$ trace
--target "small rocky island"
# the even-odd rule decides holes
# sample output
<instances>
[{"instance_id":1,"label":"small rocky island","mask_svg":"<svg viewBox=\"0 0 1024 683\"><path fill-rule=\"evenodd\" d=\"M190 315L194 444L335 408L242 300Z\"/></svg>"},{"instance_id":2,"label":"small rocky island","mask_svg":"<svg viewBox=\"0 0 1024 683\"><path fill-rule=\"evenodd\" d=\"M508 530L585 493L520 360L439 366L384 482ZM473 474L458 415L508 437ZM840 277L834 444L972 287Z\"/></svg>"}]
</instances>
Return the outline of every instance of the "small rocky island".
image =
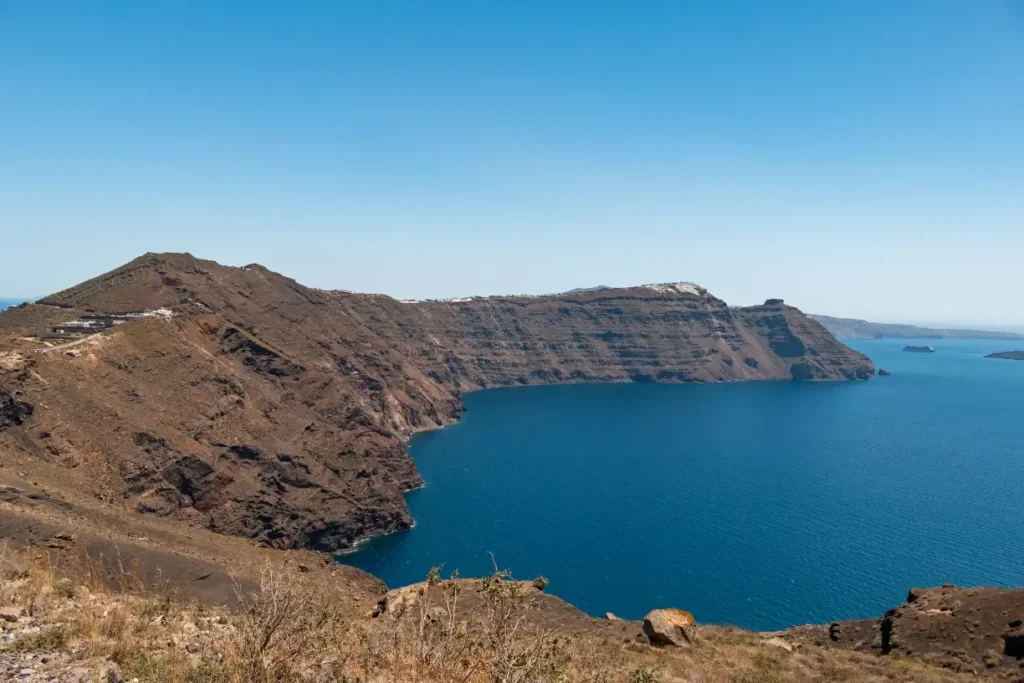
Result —
<instances>
[{"instance_id":1,"label":"small rocky island","mask_svg":"<svg viewBox=\"0 0 1024 683\"><path fill-rule=\"evenodd\" d=\"M998 352L989 354L984 357L988 358L1019 360L1024 360L1024 350Z\"/></svg>"},{"instance_id":2,"label":"small rocky island","mask_svg":"<svg viewBox=\"0 0 1024 683\"><path fill-rule=\"evenodd\" d=\"M930 346L924 346L908 345L903 348L903 351L908 352L930 353L934 353L935 349Z\"/></svg>"}]
</instances>

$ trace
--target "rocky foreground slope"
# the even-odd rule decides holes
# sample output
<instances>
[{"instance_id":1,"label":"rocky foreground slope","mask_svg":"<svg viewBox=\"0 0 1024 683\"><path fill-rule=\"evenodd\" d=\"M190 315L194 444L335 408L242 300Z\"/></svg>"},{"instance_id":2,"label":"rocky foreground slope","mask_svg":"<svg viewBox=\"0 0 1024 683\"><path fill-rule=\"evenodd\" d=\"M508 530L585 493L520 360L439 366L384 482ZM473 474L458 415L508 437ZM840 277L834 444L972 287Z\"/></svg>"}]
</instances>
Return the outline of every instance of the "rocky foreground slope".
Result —
<instances>
[{"instance_id":1,"label":"rocky foreground slope","mask_svg":"<svg viewBox=\"0 0 1024 683\"><path fill-rule=\"evenodd\" d=\"M404 303L386 296L314 290L256 264L237 269L183 254L148 254L116 270L40 301L0 313L0 452L16 452L87 477L101 500L130 510L183 520L222 533L245 536L278 548L344 549L359 539L408 527L412 522L402 494L421 483L404 445L408 435L457 420L463 392L488 387L564 382L619 381L705 382L764 379L852 380L869 378L874 370L870 360L836 341L821 325L777 299L750 308L732 308L696 285L658 285L536 297L492 297L449 302ZM139 318L76 341L41 341L36 335L88 314L163 309L172 315Z\"/></svg>"},{"instance_id":2,"label":"rocky foreground slope","mask_svg":"<svg viewBox=\"0 0 1024 683\"><path fill-rule=\"evenodd\" d=\"M682 610L654 610L641 622L591 618L545 592L541 581L515 581L502 574L475 580L447 580L433 573L429 581L384 593L338 580L338 566L312 566L282 559L262 565L258 582L242 585L232 606L189 601L187 593L141 587L130 569L119 574L120 583L97 581L92 571L54 570L42 552L31 550L0 555L0 678L38 683L81 683L136 680L157 683L381 682L468 683L531 681L537 683L672 682L705 683L964 683L978 680L1021 681L1022 665L1020 615L1024 591L946 588L911 592L908 603L875 620L803 627L772 634L698 624Z\"/></svg>"}]
</instances>

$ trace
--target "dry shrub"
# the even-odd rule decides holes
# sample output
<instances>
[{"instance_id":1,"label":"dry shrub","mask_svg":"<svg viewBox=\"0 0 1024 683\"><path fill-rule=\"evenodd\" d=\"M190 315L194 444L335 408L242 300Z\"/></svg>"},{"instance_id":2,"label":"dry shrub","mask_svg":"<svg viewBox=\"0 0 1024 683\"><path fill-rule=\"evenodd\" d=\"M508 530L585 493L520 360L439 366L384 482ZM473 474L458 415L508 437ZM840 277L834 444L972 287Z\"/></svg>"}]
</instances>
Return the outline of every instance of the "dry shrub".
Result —
<instances>
[{"instance_id":1,"label":"dry shrub","mask_svg":"<svg viewBox=\"0 0 1024 683\"><path fill-rule=\"evenodd\" d=\"M34 633L27 634L9 642L2 647L2 651L15 652L24 652L49 653L59 651L66 647L69 639L68 630L62 626L51 626Z\"/></svg>"},{"instance_id":2,"label":"dry shrub","mask_svg":"<svg viewBox=\"0 0 1024 683\"><path fill-rule=\"evenodd\" d=\"M734 678L735 683L784 683L778 672L761 669L755 669L743 672Z\"/></svg>"},{"instance_id":3,"label":"dry shrub","mask_svg":"<svg viewBox=\"0 0 1024 683\"><path fill-rule=\"evenodd\" d=\"M425 589L417 607L415 642L417 669L441 683L466 683L480 670L479 654L480 642L473 637L466 621L462 620L459 611L463 588L456 571L447 580L441 579L441 567L435 567L428 574ZM437 588L441 597L437 605L433 601L431 588Z\"/></svg>"},{"instance_id":4,"label":"dry shrub","mask_svg":"<svg viewBox=\"0 0 1024 683\"><path fill-rule=\"evenodd\" d=\"M223 664L214 659L204 658L195 663L186 655L179 652L164 653L159 655L143 651L137 651L126 655L119 663L121 676L127 680L145 681L149 683L226 683L230 680Z\"/></svg>"},{"instance_id":5,"label":"dry shrub","mask_svg":"<svg viewBox=\"0 0 1024 683\"><path fill-rule=\"evenodd\" d=\"M556 672L562 653L554 633L537 628L528 621L531 609L523 583L512 580L509 570L499 570L495 564L495 572L481 582L485 601L485 611L480 625L487 644L490 657L491 680L497 683L522 683L542 675L550 676Z\"/></svg>"},{"instance_id":6,"label":"dry shrub","mask_svg":"<svg viewBox=\"0 0 1024 683\"><path fill-rule=\"evenodd\" d=\"M120 641L125 639L129 632L130 625L129 621L130 617L126 610L120 605L115 605L105 616L99 623L99 635L114 641Z\"/></svg>"},{"instance_id":7,"label":"dry shrub","mask_svg":"<svg viewBox=\"0 0 1024 683\"><path fill-rule=\"evenodd\" d=\"M264 567L258 589L249 592L237 587L240 609L228 618L223 610L183 604L169 594L145 594L92 590L88 572L74 576L74 590L67 590L43 556L0 554L0 600L34 614L33 626L4 645L4 650L37 653L61 651L100 676L113 662L124 679L163 683L632 683L820 683L845 680L869 683L960 683L974 678L905 658L876 656L808 645L791 653L765 641L764 635L727 628L706 627L698 648L655 648L640 640L604 635L599 628L579 634L556 632L542 626L550 615L536 612L544 604L532 583L514 581L508 571L497 570L483 580L463 580L455 573L444 580L439 567L429 573L425 583L404 589L377 618L345 616L343 597L332 584L318 585L313 577ZM137 590L125 570L117 590Z\"/></svg>"},{"instance_id":8,"label":"dry shrub","mask_svg":"<svg viewBox=\"0 0 1024 683\"><path fill-rule=\"evenodd\" d=\"M367 681L435 681L439 683L468 683L472 681L490 681L494 683L524 683L528 681L562 680L559 673L568 660L565 646L550 631L540 628L530 619L534 606L529 598L530 584L514 581L508 571L497 570L484 580L467 581L459 578L457 572L442 580L439 566L431 570L425 583L416 588L414 599L390 607L382 616L359 627L352 673ZM464 598L471 591L479 606L470 612L464 609Z\"/></svg>"},{"instance_id":9,"label":"dry shrub","mask_svg":"<svg viewBox=\"0 0 1024 683\"><path fill-rule=\"evenodd\" d=\"M21 552L17 553L10 550L5 541L0 547L0 570L3 580L0 586L0 605L18 607L31 612L53 597L53 589L55 577L47 557Z\"/></svg>"},{"instance_id":10,"label":"dry shrub","mask_svg":"<svg viewBox=\"0 0 1024 683\"><path fill-rule=\"evenodd\" d=\"M53 591L55 596L69 600L75 598L79 589L73 579L64 576L53 584Z\"/></svg>"},{"instance_id":11,"label":"dry shrub","mask_svg":"<svg viewBox=\"0 0 1024 683\"><path fill-rule=\"evenodd\" d=\"M249 683L271 683L302 680L303 676L314 670L343 668L348 656L343 644L348 640L348 625L339 615L333 597L306 579L290 576L286 579L281 572L268 565L261 570L259 592L246 592L236 585L240 611L232 644L228 668L235 681Z\"/></svg>"}]
</instances>

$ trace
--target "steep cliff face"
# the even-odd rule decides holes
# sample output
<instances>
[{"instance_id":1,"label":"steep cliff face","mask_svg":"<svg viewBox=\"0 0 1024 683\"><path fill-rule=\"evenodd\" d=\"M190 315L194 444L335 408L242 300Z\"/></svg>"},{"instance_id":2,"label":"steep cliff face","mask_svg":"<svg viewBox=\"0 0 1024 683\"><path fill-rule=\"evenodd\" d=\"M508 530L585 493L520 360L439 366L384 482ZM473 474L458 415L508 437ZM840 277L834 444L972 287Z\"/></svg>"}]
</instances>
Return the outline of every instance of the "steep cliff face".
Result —
<instances>
[{"instance_id":1,"label":"steep cliff face","mask_svg":"<svg viewBox=\"0 0 1024 683\"><path fill-rule=\"evenodd\" d=\"M626 381L672 381L705 382L754 379L865 379L874 373L870 361L837 341L820 325L778 299L761 306L735 309L693 284L647 286L538 297L492 297L466 301L405 304L377 296L373 329L382 330L437 381L468 390L503 385L561 382ZM352 311L365 310L367 298L362 295L339 295L339 299Z\"/></svg>"},{"instance_id":2,"label":"steep cliff face","mask_svg":"<svg viewBox=\"0 0 1024 683\"><path fill-rule=\"evenodd\" d=\"M412 523L402 493L420 482L404 441L414 431L439 427L458 418L463 391L503 385L596 381L716 381L750 379L859 379L872 375L871 361L835 341L820 325L777 299L758 307L735 309L693 285L662 285L538 297L499 297L458 302L403 303L386 296L312 290L260 266L233 268L179 254L147 255L117 270L43 300L42 304L0 314L0 390L6 416L0 427L0 449L15 449L66 467L87 468L100 496L139 512L181 518L227 534L244 535L277 547L345 548L361 538L408 527ZM127 322L65 350L38 353L41 343L20 338L35 325L88 312L123 312L169 306L175 315Z\"/></svg>"}]
</instances>

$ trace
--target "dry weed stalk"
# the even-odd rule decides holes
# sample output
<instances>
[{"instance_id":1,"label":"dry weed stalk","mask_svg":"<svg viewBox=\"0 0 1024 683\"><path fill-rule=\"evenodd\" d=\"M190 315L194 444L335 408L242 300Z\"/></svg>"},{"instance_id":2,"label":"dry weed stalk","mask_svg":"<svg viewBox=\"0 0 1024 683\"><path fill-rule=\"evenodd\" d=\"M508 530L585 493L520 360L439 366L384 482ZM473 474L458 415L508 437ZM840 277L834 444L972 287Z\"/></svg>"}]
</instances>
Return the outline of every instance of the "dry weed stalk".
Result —
<instances>
[{"instance_id":1,"label":"dry weed stalk","mask_svg":"<svg viewBox=\"0 0 1024 683\"><path fill-rule=\"evenodd\" d=\"M468 623L459 614L459 603L463 588L456 570L446 579L441 578L441 566L431 569L427 576L427 587L419 604L418 629L418 644L419 658L430 676L441 683L467 683L482 667L479 641L472 637ZM433 604L431 588L440 592L441 600L438 605Z\"/></svg>"},{"instance_id":2,"label":"dry weed stalk","mask_svg":"<svg viewBox=\"0 0 1024 683\"><path fill-rule=\"evenodd\" d=\"M338 614L330 597L307 581L283 576L280 571L266 564L261 570L259 591L246 593L236 582L236 593L240 607L230 663L238 683L276 683L280 681L300 680L301 676L311 670L343 670L349 658L348 644L350 628Z\"/></svg>"},{"instance_id":3,"label":"dry weed stalk","mask_svg":"<svg viewBox=\"0 0 1024 683\"><path fill-rule=\"evenodd\" d=\"M513 580L509 570L501 570L494 561L495 572L482 581L482 590L485 597L485 608L481 626L490 653L491 680L495 683L522 683L533 680L543 673L551 674L555 669L562 654L553 633L530 624L528 620L531 607L524 583Z\"/></svg>"}]
</instances>

